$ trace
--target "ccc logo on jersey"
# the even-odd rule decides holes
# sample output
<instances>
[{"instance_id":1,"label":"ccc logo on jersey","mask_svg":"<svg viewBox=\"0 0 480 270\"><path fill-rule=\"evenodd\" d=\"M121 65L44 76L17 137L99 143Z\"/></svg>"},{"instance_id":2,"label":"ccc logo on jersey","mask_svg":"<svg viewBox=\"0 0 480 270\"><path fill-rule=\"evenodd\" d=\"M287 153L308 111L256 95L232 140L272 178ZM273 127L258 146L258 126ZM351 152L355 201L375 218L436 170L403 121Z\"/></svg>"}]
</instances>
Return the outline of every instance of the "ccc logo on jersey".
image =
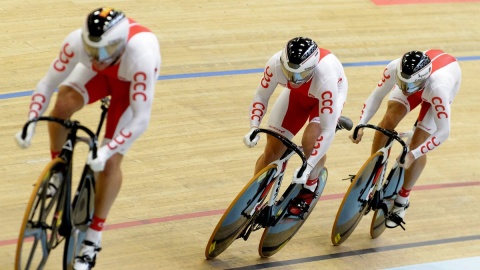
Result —
<instances>
[{"instance_id":1,"label":"ccc logo on jersey","mask_svg":"<svg viewBox=\"0 0 480 270\"><path fill-rule=\"evenodd\" d=\"M57 71L59 72L63 72L66 68L66 65L71 61L69 60L75 56L74 52L69 50L69 43L66 43L63 47L59 54L58 59L55 60L53 64L53 68Z\"/></svg>"}]
</instances>

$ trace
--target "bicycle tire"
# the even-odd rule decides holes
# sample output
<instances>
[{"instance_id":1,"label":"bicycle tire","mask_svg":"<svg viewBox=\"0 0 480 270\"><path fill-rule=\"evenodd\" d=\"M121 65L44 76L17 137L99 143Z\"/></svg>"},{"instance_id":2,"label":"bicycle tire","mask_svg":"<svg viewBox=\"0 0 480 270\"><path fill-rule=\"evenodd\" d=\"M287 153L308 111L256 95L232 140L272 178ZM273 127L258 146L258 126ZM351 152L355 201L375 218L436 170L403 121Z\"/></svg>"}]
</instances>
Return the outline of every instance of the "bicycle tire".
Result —
<instances>
[{"instance_id":1,"label":"bicycle tire","mask_svg":"<svg viewBox=\"0 0 480 270\"><path fill-rule=\"evenodd\" d=\"M222 217L213 231L205 250L205 255L207 259L212 259L218 256L224 251L239 237L255 216L255 212L261 209L261 205L267 196L274 176L277 170L277 165L273 164L270 164L255 175L245 186L239 193L224 213ZM247 208L249 212L254 212L248 217L243 214Z\"/></svg>"},{"instance_id":2,"label":"bicycle tire","mask_svg":"<svg viewBox=\"0 0 480 270\"><path fill-rule=\"evenodd\" d=\"M369 208L369 198L373 193L372 189L374 186L375 181L373 181L372 176L377 175L378 169L382 169L382 167L377 168L377 162L385 157L382 152L376 152L365 162L353 179L343 199L339 208L332 228L331 241L334 245L339 245L347 239L355 229L366 212Z\"/></svg>"},{"instance_id":3,"label":"bicycle tire","mask_svg":"<svg viewBox=\"0 0 480 270\"><path fill-rule=\"evenodd\" d=\"M383 202L385 205L385 209L388 209L386 214L384 208L376 209L373 216L370 229L370 234L373 239L377 238L383 233L386 228L385 222L387 214L392 210L394 202L395 197L401 187L402 187L404 179L404 169L397 165L392 168L383 187L383 193L384 195Z\"/></svg>"},{"instance_id":4,"label":"bicycle tire","mask_svg":"<svg viewBox=\"0 0 480 270\"><path fill-rule=\"evenodd\" d=\"M34 187L29 200L27 204L21 226L16 250L15 265L15 270L32 269L43 269L46 263L51 250L57 246L64 238L58 234L58 229L61 224L61 217L63 212L62 193L63 182L53 197L47 197L46 193L51 175L65 167L65 161L60 158L54 158L43 170ZM41 257L34 257L41 253Z\"/></svg>"},{"instance_id":5,"label":"bicycle tire","mask_svg":"<svg viewBox=\"0 0 480 270\"><path fill-rule=\"evenodd\" d=\"M283 198L283 200L279 206L276 216L280 217L280 220L273 226L265 229L260 242L258 250L260 256L263 258L271 257L279 251L289 242L302 226L313 211L325 187L328 176L328 170L324 167L320 173L319 182L315 191L316 195L312 201L307 212L303 217L303 219L297 216L293 216L285 214L290 204L291 200L297 196L304 185L299 184L295 184L294 190L286 197Z\"/></svg>"},{"instance_id":6,"label":"bicycle tire","mask_svg":"<svg viewBox=\"0 0 480 270\"><path fill-rule=\"evenodd\" d=\"M95 183L94 174L88 166L85 166L75 197L72 203L72 210L71 214L72 222L72 228L65 240L63 259L63 269L69 270L73 269L73 264L76 257L79 254L82 243L85 238L87 230L93 217L95 193Z\"/></svg>"}]
</instances>

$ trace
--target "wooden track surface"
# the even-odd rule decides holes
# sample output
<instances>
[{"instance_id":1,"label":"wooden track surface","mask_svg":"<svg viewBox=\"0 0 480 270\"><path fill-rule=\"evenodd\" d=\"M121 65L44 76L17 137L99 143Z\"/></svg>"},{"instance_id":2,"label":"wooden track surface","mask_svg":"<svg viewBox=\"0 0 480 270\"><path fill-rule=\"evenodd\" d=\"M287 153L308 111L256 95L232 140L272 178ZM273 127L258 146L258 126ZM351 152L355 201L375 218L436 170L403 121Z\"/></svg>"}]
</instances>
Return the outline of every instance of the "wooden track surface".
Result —
<instances>
[{"instance_id":1,"label":"wooden track surface","mask_svg":"<svg viewBox=\"0 0 480 270\"><path fill-rule=\"evenodd\" d=\"M157 86L152 119L148 130L134 145L124 159L124 185L108 219L97 269L215 269L238 268L309 269L379 269L476 256L480 255L480 200L479 147L476 137L480 133L479 116L479 96L480 24L478 18L480 2L375 6L373 2L365 0L300 1L232 1L228 0L174 1L138 1L105 1L109 5L120 9L156 33L161 43L162 63L161 76ZM266 142L263 136L256 148L247 149L241 139L249 129L248 106L262 75L260 71L270 56L282 48L288 39L298 35L310 36L322 47L331 50L344 64L350 87L343 113L357 122L362 105L380 77L385 64L409 50L440 48L460 58L463 75L461 89L453 105L451 135L447 142L428 156L428 164L411 197L411 206L406 216L406 232L400 229L388 230L378 239L371 240L368 233L372 214L365 217L348 240L336 248L330 242L330 232L341 199L349 183L340 179L355 173L368 156L373 132L367 133L360 145L351 144L346 131L339 132L328 154L329 179L321 200L304 226L282 251L268 259L260 259L256 251L261 233L253 234L248 241L237 241L214 261L204 260L204 248L223 211L252 175L254 163ZM31 147L25 151L17 148L13 138L26 119L29 95L58 52L61 42L70 31L81 26L86 15L98 5L98 1L62 1L56 0L0 1L0 57L2 62L0 70L0 144L0 269L12 269L20 222L33 184L49 158L46 125L39 125ZM73 117L93 127L99 114L98 104L93 104ZM45 269L60 269L61 249L53 252ZM418 111L414 111L398 128L409 129ZM79 165L85 158L85 148L79 148L76 161ZM371 124L377 124L385 109L383 104ZM299 161L291 161L289 171L293 172ZM272 105L280 87L270 101Z\"/></svg>"}]
</instances>

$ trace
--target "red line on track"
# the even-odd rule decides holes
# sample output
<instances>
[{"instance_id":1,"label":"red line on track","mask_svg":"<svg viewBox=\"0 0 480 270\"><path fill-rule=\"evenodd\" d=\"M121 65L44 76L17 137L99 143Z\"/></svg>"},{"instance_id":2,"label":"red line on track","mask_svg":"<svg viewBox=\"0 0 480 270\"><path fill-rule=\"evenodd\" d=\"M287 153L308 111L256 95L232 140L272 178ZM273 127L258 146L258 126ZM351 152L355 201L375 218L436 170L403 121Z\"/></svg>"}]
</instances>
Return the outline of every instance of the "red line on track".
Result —
<instances>
[{"instance_id":1,"label":"red line on track","mask_svg":"<svg viewBox=\"0 0 480 270\"><path fill-rule=\"evenodd\" d=\"M183 220L197 218L219 215L224 213L225 209L216 209L218 210L213 210L198 212L175 215L155 218L132 221L108 225L105 228L105 230L110 230L121 229L152 224ZM453 183L437 184L418 186L413 189L415 190L431 190L447 188L463 187L472 186L480 186L480 181L475 181L473 182L461 182ZM338 194L331 194L323 195L319 200L328 200L343 199L344 193ZM8 239L6 240L0 240L0 247L3 246L12 245L17 243L17 239Z\"/></svg>"}]
</instances>

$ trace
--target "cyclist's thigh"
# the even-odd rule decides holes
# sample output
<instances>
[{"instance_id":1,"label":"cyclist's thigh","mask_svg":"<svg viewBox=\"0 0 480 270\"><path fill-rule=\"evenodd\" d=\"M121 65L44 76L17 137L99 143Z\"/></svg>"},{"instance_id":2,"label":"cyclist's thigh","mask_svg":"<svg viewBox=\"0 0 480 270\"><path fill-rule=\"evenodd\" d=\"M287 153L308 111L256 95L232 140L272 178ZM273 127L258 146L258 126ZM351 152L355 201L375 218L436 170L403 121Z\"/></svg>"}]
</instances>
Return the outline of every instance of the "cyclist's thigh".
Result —
<instances>
[{"instance_id":1,"label":"cyclist's thigh","mask_svg":"<svg viewBox=\"0 0 480 270\"><path fill-rule=\"evenodd\" d=\"M99 74L91 69L88 68L81 64L77 64L74 69L68 77L62 82L62 86L67 86L77 91L83 98L85 104L90 104L110 94L110 88L105 75Z\"/></svg>"},{"instance_id":2,"label":"cyclist's thigh","mask_svg":"<svg viewBox=\"0 0 480 270\"><path fill-rule=\"evenodd\" d=\"M416 128L415 131L411 141L410 146L411 149L415 149L422 144L430 137L431 133L430 133L422 128Z\"/></svg>"},{"instance_id":3,"label":"cyclist's thigh","mask_svg":"<svg viewBox=\"0 0 480 270\"><path fill-rule=\"evenodd\" d=\"M317 121L313 120L308 123L303 133L301 144L306 154L306 158L310 157L310 153L315 156L318 152L318 148L320 147L320 144L321 138L318 137L320 136L322 129L320 123ZM318 120L318 117L313 118Z\"/></svg>"},{"instance_id":4,"label":"cyclist's thigh","mask_svg":"<svg viewBox=\"0 0 480 270\"><path fill-rule=\"evenodd\" d=\"M407 112L407 113L415 109L422 102L422 98L421 96L423 92L424 91L419 91L409 96L405 96L400 89L396 86L394 86L394 88L390 93L389 97L389 101L395 101L401 104L406 108ZM396 104L392 106L398 105L395 103L389 102L389 107L391 103L392 104Z\"/></svg>"},{"instance_id":5,"label":"cyclist's thigh","mask_svg":"<svg viewBox=\"0 0 480 270\"><path fill-rule=\"evenodd\" d=\"M284 88L274 105L268 121L268 128L278 132L291 140L296 135L303 126L309 117L312 110L316 107L318 112L318 99L309 97L286 88Z\"/></svg>"},{"instance_id":6,"label":"cyclist's thigh","mask_svg":"<svg viewBox=\"0 0 480 270\"><path fill-rule=\"evenodd\" d=\"M85 100L83 96L75 89L67 85L63 85L59 87L56 101L53 109L51 113L52 116L61 118L66 119L72 117L73 113L81 109L85 105Z\"/></svg>"},{"instance_id":7,"label":"cyclist's thigh","mask_svg":"<svg viewBox=\"0 0 480 270\"><path fill-rule=\"evenodd\" d=\"M105 136L104 140L101 145L107 144L111 139L116 137L121 131L131 120L133 116L133 112L130 106L129 92L130 88L130 82L121 81L108 78L108 85L115 91L111 91L111 98L107 118ZM127 152L131 145L129 144L124 144L118 152L124 154Z\"/></svg>"},{"instance_id":8,"label":"cyclist's thigh","mask_svg":"<svg viewBox=\"0 0 480 270\"><path fill-rule=\"evenodd\" d=\"M266 135L266 143L264 151L264 158L266 163L269 163L275 160L280 158L285 151L286 147L281 141L274 137L270 135Z\"/></svg>"},{"instance_id":9,"label":"cyclist's thigh","mask_svg":"<svg viewBox=\"0 0 480 270\"><path fill-rule=\"evenodd\" d=\"M434 116L436 112L434 110L431 106L430 103L424 102L420 111L418 118L417 128L416 128L411 144L411 148L413 149L427 140L427 138L437 130L437 127L434 120Z\"/></svg>"}]
</instances>

